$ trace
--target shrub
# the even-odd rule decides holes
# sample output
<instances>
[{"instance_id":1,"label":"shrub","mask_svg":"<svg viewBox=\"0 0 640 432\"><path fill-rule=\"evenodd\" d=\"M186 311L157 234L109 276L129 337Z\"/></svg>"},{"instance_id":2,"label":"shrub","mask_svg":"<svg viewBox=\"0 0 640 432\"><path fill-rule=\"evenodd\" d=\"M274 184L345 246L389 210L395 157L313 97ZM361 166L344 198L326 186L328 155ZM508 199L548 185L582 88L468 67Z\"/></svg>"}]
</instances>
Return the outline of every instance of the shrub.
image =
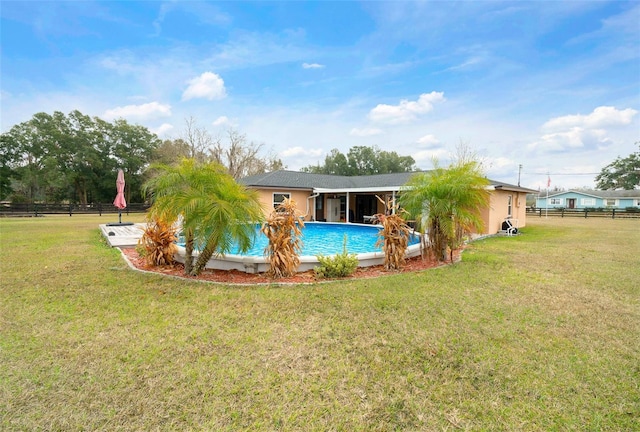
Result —
<instances>
[{"instance_id":1,"label":"shrub","mask_svg":"<svg viewBox=\"0 0 640 432\"><path fill-rule=\"evenodd\" d=\"M346 246L347 239L345 234L343 242L343 252L332 256L317 255L317 258L321 265L314 267L314 271L317 278L332 278L349 276L354 272L358 265L358 259L356 254L348 254Z\"/></svg>"},{"instance_id":2,"label":"shrub","mask_svg":"<svg viewBox=\"0 0 640 432\"><path fill-rule=\"evenodd\" d=\"M145 257L148 264L154 266L173 265L175 261L174 256L177 250L175 242L177 238L176 233L176 229L172 224L162 220L158 219L147 224L143 234L139 241L137 249L143 251L140 255Z\"/></svg>"}]
</instances>

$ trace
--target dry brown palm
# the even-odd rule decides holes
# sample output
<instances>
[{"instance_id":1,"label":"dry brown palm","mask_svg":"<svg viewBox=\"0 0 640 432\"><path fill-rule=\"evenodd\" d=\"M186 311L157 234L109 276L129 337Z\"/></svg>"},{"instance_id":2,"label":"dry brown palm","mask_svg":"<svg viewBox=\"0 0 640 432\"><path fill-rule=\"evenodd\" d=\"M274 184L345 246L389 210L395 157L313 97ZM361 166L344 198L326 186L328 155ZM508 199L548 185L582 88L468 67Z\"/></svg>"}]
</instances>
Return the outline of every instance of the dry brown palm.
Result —
<instances>
[{"instance_id":1,"label":"dry brown palm","mask_svg":"<svg viewBox=\"0 0 640 432\"><path fill-rule=\"evenodd\" d=\"M296 206L295 202L289 199L285 199L270 215L262 227L262 232L266 235L269 242L265 250L265 254L271 263L267 273L272 277L277 278L291 276L295 274L300 263L299 254L301 250L302 243L301 238L301 228L305 225Z\"/></svg>"},{"instance_id":2,"label":"dry brown palm","mask_svg":"<svg viewBox=\"0 0 640 432\"><path fill-rule=\"evenodd\" d=\"M380 233L380 238L377 243L378 246L382 244L385 257L384 266L385 270L398 270L405 266L405 256L408 245L409 237L412 231L411 227L408 226L403 218L398 214L403 211L389 200L385 201L378 196L376 196L385 206L385 214L379 214L375 215L376 219L382 224L383 228Z\"/></svg>"},{"instance_id":3,"label":"dry brown palm","mask_svg":"<svg viewBox=\"0 0 640 432\"><path fill-rule=\"evenodd\" d=\"M147 224L143 234L138 243L140 247L144 248L144 253L147 263L152 266L157 266L174 265L174 254L178 251L175 242L177 238L176 233L176 228L171 224L161 219L155 219Z\"/></svg>"}]
</instances>

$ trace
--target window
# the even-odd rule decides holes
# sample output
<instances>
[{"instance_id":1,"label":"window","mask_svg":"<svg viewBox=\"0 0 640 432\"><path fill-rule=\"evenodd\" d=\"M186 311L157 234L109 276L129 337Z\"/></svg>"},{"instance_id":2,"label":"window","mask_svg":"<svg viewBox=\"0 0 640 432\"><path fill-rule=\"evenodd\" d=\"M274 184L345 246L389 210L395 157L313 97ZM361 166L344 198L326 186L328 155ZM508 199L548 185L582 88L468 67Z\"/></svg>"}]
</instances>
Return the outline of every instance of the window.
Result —
<instances>
[{"instance_id":1,"label":"window","mask_svg":"<svg viewBox=\"0 0 640 432\"><path fill-rule=\"evenodd\" d=\"M636 206L640 207L640 199L636 199L635 202L635 206Z\"/></svg>"},{"instance_id":2,"label":"window","mask_svg":"<svg viewBox=\"0 0 640 432\"><path fill-rule=\"evenodd\" d=\"M275 208L280 204L286 199L290 199L290 193L284 193L280 192L282 193L274 193L273 196L273 207Z\"/></svg>"},{"instance_id":3,"label":"window","mask_svg":"<svg viewBox=\"0 0 640 432\"><path fill-rule=\"evenodd\" d=\"M561 205L563 200L561 199L563 198L550 198L549 200L549 204L552 205Z\"/></svg>"},{"instance_id":4,"label":"window","mask_svg":"<svg viewBox=\"0 0 640 432\"><path fill-rule=\"evenodd\" d=\"M582 198L581 200L581 204L584 206L595 206L596 202L595 198Z\"/></svg>"},{"instance_id":5,"label":"window","mask_svg":"<svg viewBox=\"0 0 640 432\"><path fill-rule=\"evenodd\" d=\"M512 195L508 195L507 200L507 215L508 217L512 217L512 211L513 197Z\"/></svg>"},{"instance_id":6,"label":"window","mask_svg":"<svg viewBox=\"0 0 640 432\"><path fill-rule=\"evenodd\" d=\"M613 207L617 205L617 200L615 199L604 199L604 205L608 207Z\"/></svg>"}]
</instances>

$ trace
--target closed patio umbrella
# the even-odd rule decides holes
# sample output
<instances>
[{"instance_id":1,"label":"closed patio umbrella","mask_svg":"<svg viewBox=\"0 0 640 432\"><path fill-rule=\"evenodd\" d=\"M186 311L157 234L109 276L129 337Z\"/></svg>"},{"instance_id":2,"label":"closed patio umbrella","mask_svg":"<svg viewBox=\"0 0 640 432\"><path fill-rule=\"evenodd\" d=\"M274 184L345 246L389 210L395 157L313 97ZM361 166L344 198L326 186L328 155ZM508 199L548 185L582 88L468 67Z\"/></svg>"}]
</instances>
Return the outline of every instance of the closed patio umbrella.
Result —
<instances>
[{"instance_id":1,"label":"closed patio umbrella","mask_svg":"<svg viewBox=\"0 0 640 432\"><path fill-rule=\"evenodd\" d=\"M116 182L117 194L113 203L113 204L119 211L119 220L118 225L130 225L130 223L122 224L121 218L122 210L127 206L124 194L125 184L124 174L122 169L118 170L117 178Z\"/></svg>"}]
</instances>

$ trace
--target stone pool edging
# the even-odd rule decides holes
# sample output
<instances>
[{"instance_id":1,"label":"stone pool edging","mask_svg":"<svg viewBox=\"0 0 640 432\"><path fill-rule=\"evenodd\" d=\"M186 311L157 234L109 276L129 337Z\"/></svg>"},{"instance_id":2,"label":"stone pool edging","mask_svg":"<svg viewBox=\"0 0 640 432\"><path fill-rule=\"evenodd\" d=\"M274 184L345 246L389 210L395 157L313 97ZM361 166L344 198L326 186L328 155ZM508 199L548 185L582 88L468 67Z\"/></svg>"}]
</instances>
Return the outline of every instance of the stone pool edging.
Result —
<instances>
[{"instance_id":1,"label":"stone pool edging","mask_svg":"<svg viewBox=\"0 0 640 432\"><path fill-rule=\"evenodd\" d=\"M269 269L269 262L266 257L244 256L227 254L223 256L213 256L207 263L205 268L215 270L236 270L251 274L260 273L266 273ZM383 252L372 252L368 253L356 254L359 262L358 267L365 267L383 265L385 256ZM311 270L320 265L316 256L300 256L300 264L296 272L303 272ZM409 246L405 254L405 258L413 258L421 255L421 243ZM184 265L185 255L185 248L178 245L178 251L175 256L175 260ZM195 260L199 254L195 250L193 254Z\"/></svg>"}]
</instances>

